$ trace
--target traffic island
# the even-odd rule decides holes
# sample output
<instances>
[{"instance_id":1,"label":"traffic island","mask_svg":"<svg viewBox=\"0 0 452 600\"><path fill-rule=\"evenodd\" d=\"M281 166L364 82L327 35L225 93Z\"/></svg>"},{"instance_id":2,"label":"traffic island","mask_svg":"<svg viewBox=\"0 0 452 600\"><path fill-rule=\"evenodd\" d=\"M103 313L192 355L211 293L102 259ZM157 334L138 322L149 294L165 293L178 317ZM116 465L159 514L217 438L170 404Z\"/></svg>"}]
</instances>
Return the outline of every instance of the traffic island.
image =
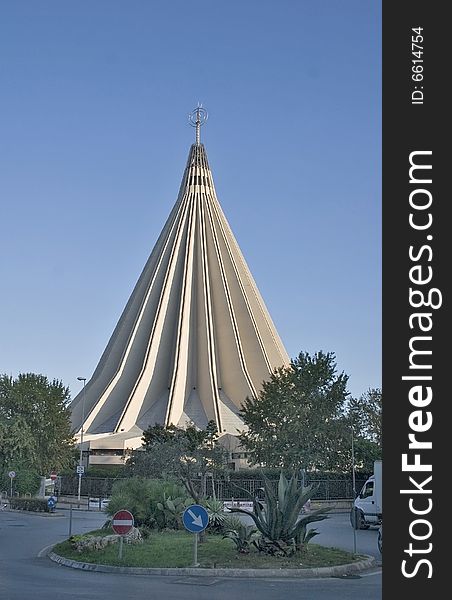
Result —
<instances>
[{"instance_id":1,"label":"traffic island","mask_svg":"<svg viewBox=\"0 0 452 600\"><path fill-rule=\"evenodd\" d=\"M280 577L301 578L321 578L340 577L354 574L376 567L376 559L369 555L364 555L358 560L352 563L327 567L308 568L304 569L262 568L255 569L245 568L205 568L201 567L157 568L133 567L108 565L82 562L63 557L51 551L48 555L51 560L63 566L87 571L158 576L215 576L219 577L266 578Z\"/></svg>"},{"instance_id":2,"label":"traffic island","mask_svg":"<svg viewBox=\"0 0 452 600\"><path fill-rule=\"evenodd\" d=\"M280 557L264 555L253 548L248 554L238 554L230 540L208 533L204 542L200 543L197 555L198 567L193 567L193 536L183 531L167 531L165 532L153 532L140 544L125 544L123 556L119 560L117 544L111 544L101 549L77 551L74 544L68 540L55 546L49 554L50 559L61 565L82 570L141 574L146 575L178 575L264 577L334 577L357 573L377 566L375 558L367 555L354 556L350 553L334 548L327 548L310 542L305 552L289 556ZM101 530L92 535L102 535Z\"/></svg>"}]
</instances>

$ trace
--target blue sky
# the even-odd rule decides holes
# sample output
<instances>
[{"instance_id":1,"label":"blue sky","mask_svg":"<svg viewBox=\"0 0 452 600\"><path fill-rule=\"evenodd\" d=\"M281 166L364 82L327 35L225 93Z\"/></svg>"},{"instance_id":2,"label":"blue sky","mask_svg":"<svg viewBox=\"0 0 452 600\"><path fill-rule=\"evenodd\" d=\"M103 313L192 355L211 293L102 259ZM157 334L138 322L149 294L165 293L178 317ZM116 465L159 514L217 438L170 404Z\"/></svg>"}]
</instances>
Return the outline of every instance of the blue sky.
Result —
<instances>
[{"instance_id":1,"label":"blue sky","mask_svg":"<svg viewBox=\"0 0 452 600\"><path fill-rule=\"evenodd\" d=\"M0 198L1 214L0 259L0 373L36 372L64 381L74 397L81 387L76 377L92 374L175 200L194 131L187 123L187 115L200 101L209 110L209 121L202 131L219 200L290 356L319 350L336 352L338 367L349 375L349 392L358 397L370 387L381 387L381 9L379 0L197 1L93 0L89 1L25 0L0 3Z\"/></svg>"}]
</instances>

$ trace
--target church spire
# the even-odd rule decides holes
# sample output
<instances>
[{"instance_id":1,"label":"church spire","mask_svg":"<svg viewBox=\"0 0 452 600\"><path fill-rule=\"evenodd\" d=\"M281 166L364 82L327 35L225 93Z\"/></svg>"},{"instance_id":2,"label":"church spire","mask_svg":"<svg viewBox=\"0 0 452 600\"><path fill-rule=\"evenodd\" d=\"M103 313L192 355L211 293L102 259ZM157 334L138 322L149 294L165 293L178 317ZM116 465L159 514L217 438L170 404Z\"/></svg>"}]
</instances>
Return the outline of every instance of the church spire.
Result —
<instances>
[{"instance_id":1,"label":"church spire","mask_svg":"<svg viewBox=\"0 0 452 600\"><path fill-rule=\"evenodd\" d=\"M213 419L220 433L236 434L244 426L239 413L245 399L257 395L264 381L269 379L275 368L288 365L290 361L219 203L205 149L200 140L200 129L207 119L207 111L199 105L190 115L189 123L196 128L196 143L191 145L178 197L94 373L86 386L86 398L80 393L71 404L71 418L75 431L84 431L84 439L88 441L107 436L110 444L116 443L108 436L124 435L139 442L142 431L155 424L183 426L190 422L203 429Z\"/></svg>"}]
</instances>

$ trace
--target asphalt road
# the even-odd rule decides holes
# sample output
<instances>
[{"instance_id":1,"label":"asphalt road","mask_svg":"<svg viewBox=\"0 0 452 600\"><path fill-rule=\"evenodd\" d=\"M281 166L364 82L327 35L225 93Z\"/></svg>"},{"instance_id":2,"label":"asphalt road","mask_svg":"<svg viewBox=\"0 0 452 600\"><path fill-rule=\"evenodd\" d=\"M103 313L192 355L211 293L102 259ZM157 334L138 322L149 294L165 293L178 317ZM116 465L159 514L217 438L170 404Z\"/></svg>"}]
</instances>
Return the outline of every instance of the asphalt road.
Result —
<instances>
[{"instance_id":1,"label":"asphalt road","mask_svg":"<svg viewBox=\"0 0 452 600\"><path fill-rule=\"evenodd\" d=\"M56 565L40 552L48 545L66 539L69 529L69 511L57 511L55 517L0 510L0 599L5 600L22 600L27 597L36 600L108 600L123 600L132 598L152 600L163 597L167 600L228 600L239 594L249 600L277 600L292 597L298 600L330 600L338 598L342 600L381 600L381 572L377 571L361 574L355 578L301 579L249 579L209 577L158 577L89 572L85 572ZM319 543L353 549L353 533L345 515L333 515L330 519L317 525L323 532L316 539ZM72 533L80 533L94 529L104 522L105 514L95 512L73 512ZM365 549L376 545L376 531L357 531L358 544L357 551L369 553Z\"/></svg>"},{"instance_id":2,"label":"asphalt road","mask_svg":"<svg viewBox=\"0 0 452 600\"><path fill-rule=\"evenodd\" d=\"M377 543L378 531L378 527L372 527L366 530L360 530L354 531L350 524L349 513L332 514L329 519L316 523L312 523L311 527L319 530L319 535L313 538L313 542L326 546L337 547L354 553L356 543L356 553L361 554L366 554L374 556L381 562L381 555L379 552Z\"/></svg>"}]
</instances>

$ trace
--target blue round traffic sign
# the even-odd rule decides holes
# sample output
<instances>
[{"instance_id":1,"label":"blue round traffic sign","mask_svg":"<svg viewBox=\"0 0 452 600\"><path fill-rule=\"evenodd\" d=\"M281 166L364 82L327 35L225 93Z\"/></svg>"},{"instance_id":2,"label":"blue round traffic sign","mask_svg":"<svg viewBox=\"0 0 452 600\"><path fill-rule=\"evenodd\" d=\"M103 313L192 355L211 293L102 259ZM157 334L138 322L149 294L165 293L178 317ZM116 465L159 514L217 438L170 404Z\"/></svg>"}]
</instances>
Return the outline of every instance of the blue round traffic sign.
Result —
<instances>
[{"instance_id":1,"label":"blue round traffic sign","mask_svg":"<svg viewBox=\"0 0 452 600\"><path fill-rule=\"evenodd\" d=\"M209 518L207 511L203 506L194 504L190 506L184 511L183 516L183 524L187 530L194 533L198 533L204 530L208 526Z\"/></svg>"},{"instance_id":2,"label":"blue round traffic sign","mask_svg":"<svg viewBox=\"0 0 452 600\"><path fill-rule=\"evenodd\" d=\"M47 502L47 506L50 508L54 508L56 504L56 500L55 497L52 496L48 498Z\"/></svg>"}]
</instances>

